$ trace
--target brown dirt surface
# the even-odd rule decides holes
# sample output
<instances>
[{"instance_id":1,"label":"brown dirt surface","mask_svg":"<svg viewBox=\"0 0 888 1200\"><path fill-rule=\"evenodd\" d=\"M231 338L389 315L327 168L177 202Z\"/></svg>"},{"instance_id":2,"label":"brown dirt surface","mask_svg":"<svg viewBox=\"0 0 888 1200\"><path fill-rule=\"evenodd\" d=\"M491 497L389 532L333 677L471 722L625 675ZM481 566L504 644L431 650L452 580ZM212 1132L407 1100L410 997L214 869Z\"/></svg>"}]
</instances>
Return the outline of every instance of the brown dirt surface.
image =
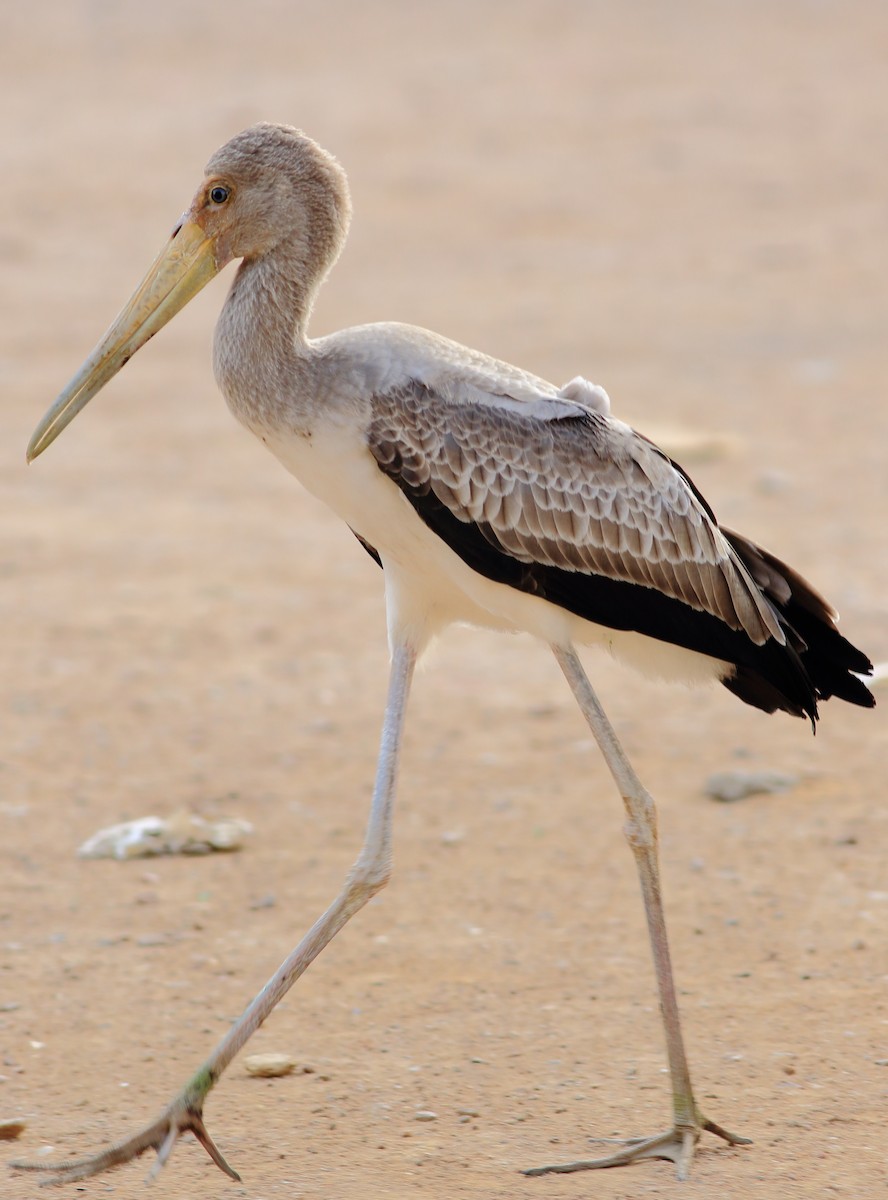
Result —
<instances>
[{"instance_id":1,"label":"brown dirt surface","mask_svg":"<svg viewBox=\"0 0 888 1200\"><path fill-rule=\"evenodd\" d=\"M52 0L4 7L0 75L3 109L0 592L5 660L0 788L0 1118L25 1117L29 1128L2 1158L93 1150L155 1116L338 888L361 842L387 675L380 572L350 537L229 416L211 378L210 331L232 273L208 288L29 470L22 455L32 427L124 301L189 199L211 150L256 118L298 123L339 156L350 174L356 215L349 245L318 305L314 332L384 318L423 324L562 382L581 372L608 388L616 414L657 438L676 426L729 439L728 448L686 464L722 519L791 561L835 601L849 637L886 660L888 217L888 9L865 3L415 3ZM656 1132L668 1121L668 1077L639 896L616 793L549 653L528 640L459 629L446 636L416 684L400 778L394 882L332 944L249 1046L292 1054L311 1071L257 1080L237 1060L207 1104L207 1123L245 1182L226 1181L191 1141L178 1147L154 1193L163 1197L524 1198L884 1196L888 1088L886 714L828 703L815 740L804 723L748 710L726 692L671 689L589 655L593 681L660 807L666 902L693 1071L705 1110L756 1143L734 1151L707 1137L684 1186L664 1162L584 1176L527 1180L518 1168L590 1154L589 1136ZM78 860L75 848L102 825L183 808L250 819L256 832L240 854L124 862ZM734 767L796 773L792 792L718 805L703 795L709 774ZM62 1195L144 1197L145 1160ZM36 1181L2 1170L0 1196L35 1197Z\"/></svg>"}]
</instances>

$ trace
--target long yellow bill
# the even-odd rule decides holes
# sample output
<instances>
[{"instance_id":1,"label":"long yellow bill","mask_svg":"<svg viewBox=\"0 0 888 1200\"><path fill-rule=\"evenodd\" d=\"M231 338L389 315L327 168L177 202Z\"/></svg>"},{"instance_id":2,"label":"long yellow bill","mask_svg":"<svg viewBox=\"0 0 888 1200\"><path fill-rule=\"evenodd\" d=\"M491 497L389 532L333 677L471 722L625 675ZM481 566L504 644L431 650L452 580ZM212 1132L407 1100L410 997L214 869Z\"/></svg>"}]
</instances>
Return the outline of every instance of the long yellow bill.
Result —
<instances>
[{"instance_id":1,"label":"long yellow bill","mask_svg":"<svg viewBox=\"0 0 888 1200\"><path fill-rule=\"evenodd\" d=\"M195 220L187 217L173 234L137 289L89 357L64 389L40 422L26 450L29 463L47 448L98 391L122 368L133 354L167 323L215 276L226 262L217 262L214 241Z\"/></svg>"}]
</instances>

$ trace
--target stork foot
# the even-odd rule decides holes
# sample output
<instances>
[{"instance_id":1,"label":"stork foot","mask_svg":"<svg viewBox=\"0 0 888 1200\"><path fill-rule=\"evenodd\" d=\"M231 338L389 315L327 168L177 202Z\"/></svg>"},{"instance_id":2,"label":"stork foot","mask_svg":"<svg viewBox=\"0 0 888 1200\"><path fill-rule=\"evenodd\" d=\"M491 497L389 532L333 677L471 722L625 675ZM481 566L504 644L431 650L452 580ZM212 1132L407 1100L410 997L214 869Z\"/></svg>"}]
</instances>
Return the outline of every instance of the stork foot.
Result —
<instances>
[{"instance_id":1,"label":"stork foot","mask_svg":"<svg viewBox=\"0 0 888 1200\"><path fill-rule=\"evenodd\" d=\"M679 1180L687 1180L696 1146L703 1131L712 1133L733 1145L751 1145L751 1139L733 1134L705 1118L700 1117L697 1126L676 1126L665 1133L649 1137L622 1140L614 1139L590 1139L594 1141L621 1147L611 1154L599 1158L546 1166L524 1170L522 1174L529 1176L538 1176L551 1173L571 1173L586 1170L625 1166L646 1159L663 1159L671 1161L676 1165L676 1175Z\"/></svg>"},{"instance_id":2,"label":"stork foot","mask_svg":"<svg viewBox=\"0 0 888 1200\"><path fill-rule=\"evenodd\" d=\"M240 1176L227 1162L206 1130L202 1115L202 1098L198 1101L184 1093L172 1102L156 1121L128 1139L118 1142L107 1149L90 1157L53 1163L18 1161L11 1164L14 1170L40 1172L47 1177L40 1181L43 1186L76 1182L99 1174L137 1158L149 1150L155 1150L157 1155L148 1176L149 1180L155 1178L168 1160L177 1142L184 1133L191 1133L199 1141L215 1164L233 1180L240 1181Z\"/></svg>"}]
</instances>

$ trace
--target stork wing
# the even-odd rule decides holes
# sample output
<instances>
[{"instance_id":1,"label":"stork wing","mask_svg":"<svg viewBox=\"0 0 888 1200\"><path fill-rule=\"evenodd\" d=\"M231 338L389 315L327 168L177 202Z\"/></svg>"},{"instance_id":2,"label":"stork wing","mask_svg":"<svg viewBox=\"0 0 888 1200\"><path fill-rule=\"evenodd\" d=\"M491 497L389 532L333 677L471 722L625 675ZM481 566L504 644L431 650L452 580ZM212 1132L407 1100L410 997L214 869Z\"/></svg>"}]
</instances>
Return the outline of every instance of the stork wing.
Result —
<instances>
[{"instance_id":1,"label":"stork wing","mask_svg":"<svg viewBox=\"0 0 888 1200\"><path fill-rule=\"evenodd\" d=\"M551 599L581 615L611 626L649 632L624 613L602 620L599 602L584 603L584 592L603 581L621 585L621 597L644 588L648 596L665 597L745 634L756 644L786 640L778 616L685 474L649 441L595 407L543 397L531 404L468 385L462 395L413 381L373 398L368 444L380 468L396 482L426 522L471 566L488 576ZM685 638L662 633L658 621L657 636L687 644Z\"/></svg>"}]
</instances>

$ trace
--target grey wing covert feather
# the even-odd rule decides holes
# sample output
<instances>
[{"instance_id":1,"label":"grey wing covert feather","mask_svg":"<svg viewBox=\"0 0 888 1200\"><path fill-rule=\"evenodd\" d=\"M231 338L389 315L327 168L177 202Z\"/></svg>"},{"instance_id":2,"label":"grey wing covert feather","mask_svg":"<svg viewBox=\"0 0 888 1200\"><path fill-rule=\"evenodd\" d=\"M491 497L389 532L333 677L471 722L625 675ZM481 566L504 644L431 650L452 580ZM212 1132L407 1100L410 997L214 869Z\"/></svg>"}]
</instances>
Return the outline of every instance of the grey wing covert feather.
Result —
<instances>
[{"instance_id":1,"label":"grey wing covert feather","mask_svg":"<svg viewBox=\"0 0 888 1200\"><path fill-rule=\"evenodd\" d=\"M459 522L475 525L495 548L519 561L648 587L720 619L732 629L742 630L759 646L771 636L783 644L785 636L775 613L684 474L654 446L624 424L590 408L545 399L526 405L488 393L481 401L448 398L416 382L373 398L369 445L381 468L414 496L432 494Z\"/></svg>"}]
</instances>

